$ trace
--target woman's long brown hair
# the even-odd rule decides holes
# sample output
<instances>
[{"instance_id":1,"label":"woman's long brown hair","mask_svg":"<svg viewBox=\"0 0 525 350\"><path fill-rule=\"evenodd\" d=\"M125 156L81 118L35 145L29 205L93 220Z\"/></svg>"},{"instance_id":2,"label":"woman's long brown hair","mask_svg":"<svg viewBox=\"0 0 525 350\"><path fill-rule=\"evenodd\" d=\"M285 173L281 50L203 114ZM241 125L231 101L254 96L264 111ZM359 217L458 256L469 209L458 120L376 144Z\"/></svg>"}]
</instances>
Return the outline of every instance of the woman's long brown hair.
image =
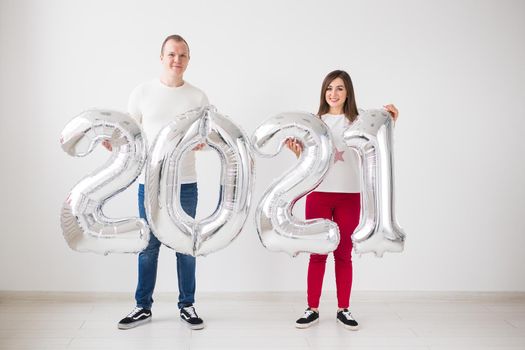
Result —
<instances>
[{"instance_id":1,"label":"woman's long brown hair","mask_svg":"<svg viewBox=\"0 0 525 350\"><path fill-rule=\"evenodd\" d=\"M328 87L333 80L340 77L343 81L347 92L347 97L343 107L343 111L347 119L352 122L357 118L358 112L355 100L355 96L352 81L348 73L342 70L336 70L329 73L325 78L323 82L321 90L320 103L319 109L317 114L319 117L329 112L330 107L326 101L326 92Z\"/></svg>"}]
</instances>

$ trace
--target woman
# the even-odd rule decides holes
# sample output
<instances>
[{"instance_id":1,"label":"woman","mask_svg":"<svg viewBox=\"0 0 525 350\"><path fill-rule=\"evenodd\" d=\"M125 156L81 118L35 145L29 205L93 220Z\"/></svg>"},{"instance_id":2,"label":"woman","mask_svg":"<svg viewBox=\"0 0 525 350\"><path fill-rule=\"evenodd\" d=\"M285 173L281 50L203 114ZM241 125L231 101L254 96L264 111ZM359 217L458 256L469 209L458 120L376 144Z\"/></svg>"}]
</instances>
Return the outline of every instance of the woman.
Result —
<instances>
[{"instance_id":1,"label":"woman","mask_svg":"<svg viewBox=\"0 0 525 350\"><path fill-rule=\"evenodd\" d=\"M359 223L360 211L360 193L359 166L357 154L346 147L343 138L343 130L356 119L358 114L352 82L348 72L337 70L328 74L324 80L322 85L318 115L328 126L332 132L334 143L334 163L323 181L315 190L306 197L305 219L323 218L334 221L338 224L341 236L339 245L334 252L338 307L337 314L337 321L347 329L358 330L358 324L348 309L352 282L352 262L351 258L352 246L351 235ZM296 328L307 328L319 321L319 303L326 263L327 255L311 254L308 268L307 287L307 297L308 307L305 311L303 316L296 321ZM298 157L302 150L301 144L293 139L287 139L287 145ZM399 112L394 105L383 106L392 116L395 122Z\"/></svg>"}]
</instances>

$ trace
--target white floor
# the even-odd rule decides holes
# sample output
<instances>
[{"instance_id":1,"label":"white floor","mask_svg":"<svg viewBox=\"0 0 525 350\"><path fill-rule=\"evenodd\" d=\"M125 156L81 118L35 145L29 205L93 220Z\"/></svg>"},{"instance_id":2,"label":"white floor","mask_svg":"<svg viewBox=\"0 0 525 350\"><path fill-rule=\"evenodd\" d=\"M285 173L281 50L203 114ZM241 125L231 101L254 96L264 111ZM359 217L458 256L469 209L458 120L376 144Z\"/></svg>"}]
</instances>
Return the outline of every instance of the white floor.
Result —
<instances>
[{"instance_id":1,"label":"white floor","mask_svg":"<svg viewBox=\"0 0 525 350\"><path fill-rule=\"evenodd\" d=\"M325 292L321 306L320 323L307 330L294 329L294 322L301 314L304 307L304 295L300 293L198 294L197 312L205 319L206 329L192 332L179 321L175 295L169 294L158 295L154 306L152 322L130 330L117 330L117 321L133 308L132 296L119 294L24 293L0 292L0 349L272 349L404 349L453 349L510 350L525 349L525 293L389 293L357 292L353 294L351 309L362 329L354 332L343 329L335 320L335 299L332 292Z\"/></svg>"}]
</instances>

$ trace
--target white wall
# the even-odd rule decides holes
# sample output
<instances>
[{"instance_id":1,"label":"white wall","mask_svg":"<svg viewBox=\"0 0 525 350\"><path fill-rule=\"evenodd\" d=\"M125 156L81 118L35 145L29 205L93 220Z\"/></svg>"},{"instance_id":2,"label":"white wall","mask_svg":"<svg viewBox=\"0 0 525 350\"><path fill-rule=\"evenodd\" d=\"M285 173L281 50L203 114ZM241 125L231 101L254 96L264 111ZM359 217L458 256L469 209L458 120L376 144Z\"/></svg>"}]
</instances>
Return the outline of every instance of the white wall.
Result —
<instances>
[{"instance_id":1,"label":"white wall","mask_svg":"<svg viewBox=\"0 0 525 350\"><path fill-rule=\"evenodd\" d=\"M408 235L405 252L378 259L372 256L355 257L355 290L472 290L525 291L525 232L522 220L525 215L525 167L521 134L524 129L525 73L525 3L521 1L258 1L31 1L1 0L0 5L0 140L2 153L1 196L0 290L125 291L133 293L136 282L136 255L100 255L74 252L67 247L59 227L59 209L68 191L79 179L105 161L108 153L100 150L86 158L71 158L60 149L59 132L72 117L91 106L124 110L129 92L141 82L159 75L158 50L165 35L179 33L189 40L192 56L186 79L204 90L220 111L236 120L249 134L267 117L286 110L316 111L321 80L330 71L341 67L352 74L359 107L371 109L393 101L402 112L395 133L397 216ZM198 261L198 289L202 291L266 291L305 290L307 255L293 259L284 254L267 252L259 242L253 223L253 210L241 236L227 248ZM289 153L272 160L258 160L255 203L274 177L283 172L294 159ZM176 291L175 260L170 250L162 249L157 291ZM136 215L136 184L107 206L111 215ZM214 208L218 178L199 178L201 217ZM218 158L211 153L198 157L199 174L217 174ZM334 289L333 265L327 266L326 289Z\"/></svg>"}]
</instances>

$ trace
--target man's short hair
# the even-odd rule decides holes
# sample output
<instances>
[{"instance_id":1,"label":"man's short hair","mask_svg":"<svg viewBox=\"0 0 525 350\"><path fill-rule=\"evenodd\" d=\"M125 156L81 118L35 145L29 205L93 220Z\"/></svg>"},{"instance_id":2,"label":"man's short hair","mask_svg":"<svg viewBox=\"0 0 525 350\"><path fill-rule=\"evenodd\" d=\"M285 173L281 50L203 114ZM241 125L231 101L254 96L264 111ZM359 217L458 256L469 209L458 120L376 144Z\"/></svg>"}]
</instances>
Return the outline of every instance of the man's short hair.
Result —
<instances>
[{"instance_id":1,"label":"man's short hair","mask_svg":"<svg viewBox=\"0 0 525 350\"><path fill-rule=\"evenodd\" d=\"M175 35L170 35L167 37L165 39L162 44L161 49L161 55L163 55L163 51L166 44L169 40L173 40L177 42L184 42L186 45L188 49L188 55L189 53L189 46L185 39L181 36L177 34L173 34Z\"/></svg>"}]
</instances>

